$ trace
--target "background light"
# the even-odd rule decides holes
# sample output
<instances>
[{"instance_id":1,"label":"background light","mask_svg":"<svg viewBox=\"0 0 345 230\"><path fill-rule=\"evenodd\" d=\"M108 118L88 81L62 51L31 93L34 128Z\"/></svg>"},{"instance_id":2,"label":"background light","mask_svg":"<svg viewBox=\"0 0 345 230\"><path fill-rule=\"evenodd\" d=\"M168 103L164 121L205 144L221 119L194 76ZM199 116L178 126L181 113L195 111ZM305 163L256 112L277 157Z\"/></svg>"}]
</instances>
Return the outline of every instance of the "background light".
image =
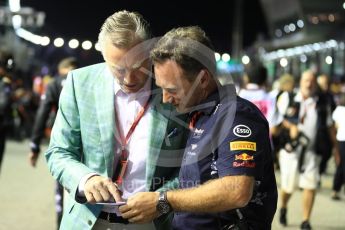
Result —
<instances>
[{"instance_id":1,"label":"background light","mask_svg":"<svg viewBox=\"0 0 345 230\"><path fill-rule=\"evenodd\" d=\"M325 59L325 62L329 65L333 63L333 60L331 56L327 56Z\"/></svg>"},{"instance_id":2,"label":"background light","mask_svg":"<svg viewBox=\"0 0 345 230\"><path fill-rule=\"evenodd\" d=\"M304 27L304 23L303 20L299 20L297 21L297 25L299 28L303 28Z\"/></svg>"},{"instance_id":3,"label":"background light","mask_svg":"<svg viewBox=\"0 0 345 230\"><path fill-rule=\"evenodd\" d=\"M245 54L242 58L242 63L245 65L249 64L250 60L250 58L246 55Z\"/></svg>"},{"instance_id":4,"label":"background light","mask_svg":"<svg viewBox=\"0 0 345 230\"><path fill-rule=\"evenodd\" d=\"M88 50L92 48L92 43L91 42L87 40L88 41L84 41L82 44L82 48L85 50Z\"/></svg>"},{"instance_id":5,"label":"background light","mask_svg":"<svg viewBox=\"0 0 345 230\"><path fill-rule=\"evenodd\" d=\"M79 46L79 41L76 39L71 39L68 44L70 48L75 49Z\"/></svg>"},{"instance_id":6,"label":"background light","mask_svg":"<svg viewBox=\"0 0 345 230\"><path fill-rule=\"evenodd\" d=\"M50 41L49 37L45 36L41 38L41 44L42 46L46 46L49 45Z\"/></svg>"},{"instance_id":7,"label":"background light","mask_svg":"<svg viewBox=\"0 0 345 230\"><path fill-rule=\"evenodd\" d=\"M300 60L303 64L304 63L307 61L307 56L303 54L300 56Z\"/></svg>"},{"instance_id":8,"label":"background light","mask_svg":"<svg viewBox=\"0 0 345 230\"><path fill-rule=\"evenodd\" d=\"M64 44L64 40L61 38L56 38L54 41L54 45L57 47L62 47Z\"/></svg>"},{"instance_id":9,"label":"background light","mask_svg":"<svg viewBox=\"0 0 345 230\"><path fill-rule=\"evenodd\" d=\"M9 3L9 7L11 12L17 12L19 11L21 7L20 2L20 0L10 0Z\"/></svg>"},{"instance_id":10,"label":"background light","mask_svg":"<svg viewBox=\"0 0 345 230\"><path fill-rule=\"evenodd\" d=\"M14 15L12 18L12 20L13 28L17 29L21 27L22 21L22 17L19 15Z\"/></svg>"},{"instance_id":11,"label":"background light","mask_svg":"<svg viewBox=\"0 0 345 230\"><path fill-rule=\"evenodd\" d=\"M278 28L275 32L275 34L277 37L281 37L282 35L282 31L279 29Z\"/></svg>"},{"instance_id":12,"label":"background light","mask_svg":"<svg viewBox=\"0 0 345 230\"><path fill-rule=\"evenodd\" d=\"M290 25L289 23L289 30L293 32L297 29L296 28L295 24L291 23Z\"/></svg>"},{"instance_id":13,"label":"background light","mask_svg":"<svg viewBox=\"0 0 345 230\"><path fill-rule=\"evenodd\" d=\"M282 67L286 67L288 64L288 60L285 58L281 58L280 60L280 64Z\"/></svg>"},{"instance_id":14,"label":"background light","mask_svg":"<svg viewBox=\"0 0 345 230\"><path fill-rule=\"evenodd\" d=\"M101 51L101 48L99 43L98 42L95 44L95 48L97 51Z\"/></svg>"},{"instance_id":15,"label":"background light","mask_svg":"<svg viewBox=\"0 0 345 230\"><path fill-rule=\"evenodd\" d=\"M221 59L220 54L216 52L215 55L215 59L217 62Z\"/></svg>"},{"instance_id":16,"label":"background light","mask_svg":"<svg viewBox=\"0 0 345 230\"><path fill-rule=\"evenodd\" d=\"M222 54L222 55L221 59L222 57L222 61L227 62L229 61L231 57L230 56L229 54L226 53Z\"/></svg>"}]
</instances>

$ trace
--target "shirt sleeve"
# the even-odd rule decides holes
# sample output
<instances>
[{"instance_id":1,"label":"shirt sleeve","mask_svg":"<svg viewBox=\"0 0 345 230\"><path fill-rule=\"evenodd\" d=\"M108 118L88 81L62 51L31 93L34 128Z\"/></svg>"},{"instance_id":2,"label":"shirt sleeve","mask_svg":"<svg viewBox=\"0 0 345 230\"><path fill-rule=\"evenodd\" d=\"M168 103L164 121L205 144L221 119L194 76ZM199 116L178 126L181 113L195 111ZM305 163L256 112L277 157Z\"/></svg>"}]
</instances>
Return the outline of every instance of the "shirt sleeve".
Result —
<instances>
[{"instance_id":1,"label":"shirt sleeve","mask_svg":"<svg viewBox=\"0 0 345 230\"><path fill-rule=\"evenodd\" d=\"M235 118L227 136L218 149L218 158L216 162L219 177L223 177L229 175L235 175L260 176L260 172L262 171L264 156L268 156L271 151L268 128L267 122L263 120L261 122L244 115L239 118Z\"/></svg>"},{"instance_id":2,"label":"shirt sleeve","mask_svg":"<svg viewBox=\"0 0 345 230\"><path fill-rule=\"evenodd\" d=\"M90 178L94 176L98 175L100 174L94 173L88 173L90 174L85 174L87 175L83 176L78 186L78 189L77 196L81 197L85 197L84 189L85 187L86 181Z\"/></svg>"},{"instance_id":3,"label":"shirt sleeve","mask_svg":"<svg viewBox=\"0 0 345 230\"><path fill-rule=\"evenodd\" d=\"M279 125L283 120L283 116L280 112L277 106L276 107L277 101L273 96L273 95L268 94L268 99L267 99L269 106L268 114L267 115L267 119L269 123L269 127L274 127Z\"/></svg>"},{"instance_id":4,"label":"shirt sleeve","mask_svg":"<svg viewBox=\"0 0 345 230\"><path fill-rule=\"evenodd\" d=\"M338 114L339 109L337 107L332 114L332 118L334 122L338 122L338 116L339 112Z\"/></svg>"},{"instance_id":5,"label":"shirt sleeve","mask_svg":"<svg viewBox=\"0 0 345 230\"><path fill-rule=\"evenodd\" d=\"M287 111L289 104L289 96L288 92L283 92L278 98L276 104L277 102L277 108L280 114L281 114L285 115Z\"/></svg>"}]
</instances>

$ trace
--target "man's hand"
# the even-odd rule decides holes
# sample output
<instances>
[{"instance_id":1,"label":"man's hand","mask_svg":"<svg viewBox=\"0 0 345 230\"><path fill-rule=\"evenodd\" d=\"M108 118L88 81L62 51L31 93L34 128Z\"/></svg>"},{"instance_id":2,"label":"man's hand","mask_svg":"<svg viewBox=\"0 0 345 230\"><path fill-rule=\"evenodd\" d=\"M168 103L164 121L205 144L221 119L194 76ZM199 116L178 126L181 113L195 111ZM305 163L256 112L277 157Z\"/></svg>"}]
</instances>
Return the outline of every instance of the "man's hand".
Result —
<instances>
[{"instance_id":1,"label":"man's hand","mask_svg":"<svg viewBox=\"0 0 345 230\"><path fill-rule=\"evenodd\" d=\"M157 192L141 192L136 194L128 199L126 205L120 206L119 209L121 213L123 218L128 219L129 222L136 223L145 223L150 222L158 216L159 214L156 208L158 201L159 197L159 193Z\"/></svg>"},{"instance_id":2,"label":"man's hand","mask_svg":"<svg viewBox=\"0 0 345 230\"><path fill-rule=\"evenodd\" d=\"M121 197L121 192L118 188L116 184L109 178L104 177L102 176L96 175L91 177L86 181L84 189L85 196L87 200L87 202L92 203L110 201L113 197L116 202L120 202L123 201Z\"/></svg>"},{"instance_id":3,"label":"man's hand","mask_svg":"<svg viewBox=\"0 0 345 230\"><path fill-rule=\"evenodd\" d=\"M33 167L36 167L36 165L39 155L39 153L30 152L28 157L30 165Z\"/></svg>"}]
</instances>

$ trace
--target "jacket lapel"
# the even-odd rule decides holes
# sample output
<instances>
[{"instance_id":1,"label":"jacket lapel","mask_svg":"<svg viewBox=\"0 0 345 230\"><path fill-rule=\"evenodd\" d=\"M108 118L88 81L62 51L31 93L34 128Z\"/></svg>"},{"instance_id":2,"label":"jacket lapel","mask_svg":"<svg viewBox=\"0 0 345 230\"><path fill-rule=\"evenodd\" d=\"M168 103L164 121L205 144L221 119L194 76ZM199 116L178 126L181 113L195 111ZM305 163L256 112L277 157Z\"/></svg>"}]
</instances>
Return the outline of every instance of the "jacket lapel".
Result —
<instances>
[{"instance_id":1,"label":"jacket lapel","mask_svg":"<svg viewBox=\"0 0 345 230\"><path fill-rule=\"evenodd\" d=\"M149 112L149 120L151 121L150 128L149 133L148 131L149 137L149 145L150 147L146 164L146 182L147 190L149 190L152 182L153 176L155 172L157 165L158 158L160 154L161 149L164 139L165 141L165 136L168 123L168 119L159 112L159 107L160 109L162 99L161 98L161 90L153 84L152 89L152 93Z\"/></svg>"},{"instance_id":2,"label":"jacket lapel","mask_svg":"<svg viewBox=\"0 0 345 230\"><path fill-rule=\"evenodd\" d=\"M113 170L114 153L115 135L114 136L115 130L114 91L114 79L105 67L97 76L98 80L96 82L94 89L96 108L99 127L101 138L101 143L104 155L104 157L107 169L106 170L108 175L107 176L111 177Z\"/></svg>"}]
</instances>

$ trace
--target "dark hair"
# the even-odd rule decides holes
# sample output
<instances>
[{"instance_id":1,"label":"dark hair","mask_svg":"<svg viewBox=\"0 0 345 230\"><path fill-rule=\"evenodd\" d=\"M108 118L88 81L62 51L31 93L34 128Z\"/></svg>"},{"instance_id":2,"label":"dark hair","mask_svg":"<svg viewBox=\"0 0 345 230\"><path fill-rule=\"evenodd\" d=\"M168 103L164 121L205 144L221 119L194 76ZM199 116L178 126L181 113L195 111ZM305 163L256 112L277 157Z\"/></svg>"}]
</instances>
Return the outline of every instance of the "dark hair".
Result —
<instances>
[{"instance_id":1,"label":"dark hair","mask_svg":"<svg viewBox=\"0 0 345 230\"><path fill-rule=\"evenodd\" d=\"M266 82L267 78L267 69L260 63L256 64L253 64L247 67L245 71L245 72L248 77L249 83L253 83L258 85L262 85Z\"/></svg>"},{"instance_id":2,"label":"dark hair","mask_svg":"<svg viewBox=\"0 0 345 230\"><path fill-rule=\"evenodd\" d=\"M149 55L154 63L162 63L168 60L172 60L176 62L184 71L188 80L192 81L196 76L202 69L208 69L214 75L216 68L214 50L213 46L210 40L207 36L205 32L198 26L191 26L187 27L181 27L173 29L166 33L157 43Z\"/></svg>"},{"instance_id":3,"label":"dark hair","mask_svg":"<svg viewBox=\"0 0 345 230\"><path fill-rule=\"evenodd\" d=\"M341 93L339 96L339 105L341 106L345 106L345 93Z\"/></svg>"},{"instance_id":4,"label":"dark hair","mask_svg":"<svg viewBox=\"0 0 345 230\"><path fill-rule=\"evenodd\" d=\"M59 62L58 67L58 69L65 68L70 68L68 67L77 68L79 65L77 59L73 57L68 57L63 59Z\"/></svg>"}]
</instances>

